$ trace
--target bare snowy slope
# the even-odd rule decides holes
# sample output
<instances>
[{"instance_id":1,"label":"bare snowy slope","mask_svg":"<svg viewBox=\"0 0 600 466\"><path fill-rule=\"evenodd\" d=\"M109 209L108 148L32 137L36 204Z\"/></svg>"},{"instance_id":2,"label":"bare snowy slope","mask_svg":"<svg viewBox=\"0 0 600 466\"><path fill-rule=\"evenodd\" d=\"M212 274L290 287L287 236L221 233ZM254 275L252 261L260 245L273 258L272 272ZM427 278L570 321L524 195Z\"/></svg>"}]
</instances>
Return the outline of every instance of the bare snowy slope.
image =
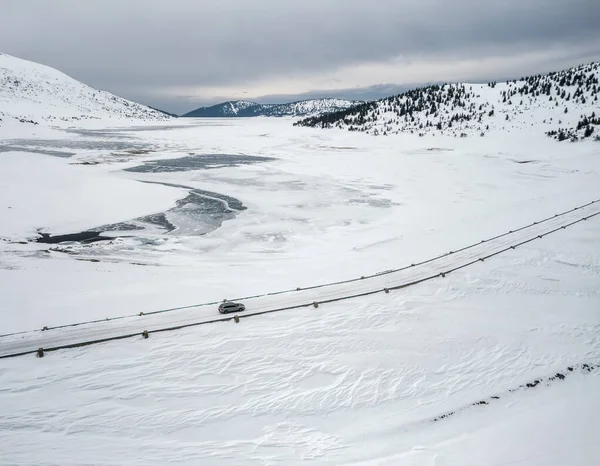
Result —
<instances>
[{"instance_id":1,"label":"bare snowy slope","mask_svg":"<svg viewBox=\"0 0 600 466\"><path fill-rule=\"evenodd\" d=\"M107 118L155 120L163 120L169 118L166 114L119 97L107 92L94 89L50 67L4 54L0 54L0 124L16 120L21 122L34 124L53 123L91 119L103 119Z\"/></svg>"},{"instance_id":2,"label":"bare snowy slope","mask_svg":"<svg viewBox=\"0 0 600 466\"><path fill-rule=\"evenodd\" d=\"M593 63L543 75L537 75L501 83L475 84L460 83L429 86L377 101L368 103L343 111L310 118L300 121L296 125L328 128L335 127L377 135L396 134L406 132L423 135L427 133L442 134L453 136L483 135L490 130L509 131L513 129L525 129L533 127L534 131L542 131L559 140L588 138L600 133L598 113L600 106L598 102L600 63Z\"/></svg>"},{"instance_id":3,"label":"bare snowy slope","mask_svg":"<svg viewBox=\"0 0 600 466\"><path fill-rule=\"evenodd\" d=\"M184 117L206 117L210 118L221 117L248 117L267 116L271 117L292 116L316 116L331 112L343 111L364 103L359 101L329 98L322 99L314 99L278 104L263 104L247 101L229 101L209 107L202 107L181 116Z\"/></svg>"}]
</instances>

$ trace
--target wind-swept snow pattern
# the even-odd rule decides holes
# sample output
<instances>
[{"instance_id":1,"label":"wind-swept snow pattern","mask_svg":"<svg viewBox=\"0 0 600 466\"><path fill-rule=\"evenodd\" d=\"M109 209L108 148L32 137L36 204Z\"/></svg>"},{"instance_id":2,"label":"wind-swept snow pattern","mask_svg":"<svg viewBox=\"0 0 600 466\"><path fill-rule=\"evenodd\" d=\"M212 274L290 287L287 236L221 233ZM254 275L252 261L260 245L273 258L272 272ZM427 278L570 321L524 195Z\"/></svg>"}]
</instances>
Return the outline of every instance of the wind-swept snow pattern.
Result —
<instances>
[{"instance_id":1,"label":"wind-swept snow pattern","mask_svg":"<svg viewBox=\"0 0 600 466\"><path fill-rule=\"evenodd\" d=\"M242 314L242 318L296 309L355 298L393 290L398 290L436 278L444 278L449 274L535 240L600 215L600 200L594 200L587 204L497 236L426 261L370 276L338 283L318 285L289 292L270 293L260 296L233 299L245 301L249 312ZM35 332L23 332L7 335L0 335L0 358L13 357L36 353L39 349L53 351L132 337L147 332L161 332L234 319L230 318L214 318L215 302L179 308L138 314L142 319L136 317L108 319L89 323L77 323L56 328L48 327Z\"/></svg>"},{"instance_id":2,"label":"wind-swept snow pattern","mask_svg":"<svg viewBox=\"0 0 600 466\"><path fill-rule=\"evenodd\" d=\"M65 128L23 124L1 128L0 187L0 336L1 354L24 350L28 355L0 359L0 464L215 464L499 465L507 462L529 466L598 465L598 447L600 335L600 259L599 146L590 138L567 146L528 128L486 134L486 138L422 137L405 133L376 139L365 133L293 127L293 118L178 119L164 123L124 121ZM73 241L71 234L102 227L114 227L103 242ZM235 318L218 314L218 303L240 297L247 309ZM210 229L201 228L216 213L225 215ZM60 241L50 244L36 241L43 234ZM109 340L88 346L75 345L105 338Z\"/></svg>"},{"instance_id":3,"label":"wind-swept snow pattern","mask_svg":"<svg viewBox=\"0 0 600 466\"><path fill-rule=\"evenodd\" d=\"M600 380L597 370L585 371L582 364L597 364L600 352L597 294L579 295L584 288L592 293L597 275L589 270L600 258L586 254L586 246L600 231L598 222L590 220L559 235L548 237L498 257L500 264L487 261L470 270L450 274L444 281L430 281L401 293L381 294L299 312L159 334L129 342L118 342L55 353L42 358L16 358L0 362L0 419L3 460L17 464L53 461L62 464L127 462L154 465L176 460L183 464L264 464L268 462L335 464L426 464L434 459L442 464L501 464L510 461L539 466L558 466L572 460L580 465L591 466L599 459L594 431L600 408L597 398ZM549 380L567 371L570 366L574 372L563 379ZM519 387L540 380L533 389ZM107 440L112 448L98 448Z\"/></svg>"}]
</instances>

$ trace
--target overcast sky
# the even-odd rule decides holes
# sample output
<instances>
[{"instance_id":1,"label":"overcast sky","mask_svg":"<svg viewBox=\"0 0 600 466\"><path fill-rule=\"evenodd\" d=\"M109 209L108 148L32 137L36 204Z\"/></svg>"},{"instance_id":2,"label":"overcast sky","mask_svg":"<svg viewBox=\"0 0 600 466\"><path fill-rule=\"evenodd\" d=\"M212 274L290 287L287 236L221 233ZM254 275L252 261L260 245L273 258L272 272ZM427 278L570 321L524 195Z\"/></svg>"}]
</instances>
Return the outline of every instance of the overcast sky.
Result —
<instances>
[{"instance_id":1,"label":"overcast sky","mask_svg":"<svg viewBox=\"0 0 600 466\"><path fill-rule=\"evenodd\" d=\"M0 0L0 51L9 54L50 65L87 84L137 101L179 113L228 99L246 99L266 102L320 96L371 98L395 93L407 85L452 80L490 80L548 71L600 59L600 0L167 0Z\"/></svg>"}]
</instances>

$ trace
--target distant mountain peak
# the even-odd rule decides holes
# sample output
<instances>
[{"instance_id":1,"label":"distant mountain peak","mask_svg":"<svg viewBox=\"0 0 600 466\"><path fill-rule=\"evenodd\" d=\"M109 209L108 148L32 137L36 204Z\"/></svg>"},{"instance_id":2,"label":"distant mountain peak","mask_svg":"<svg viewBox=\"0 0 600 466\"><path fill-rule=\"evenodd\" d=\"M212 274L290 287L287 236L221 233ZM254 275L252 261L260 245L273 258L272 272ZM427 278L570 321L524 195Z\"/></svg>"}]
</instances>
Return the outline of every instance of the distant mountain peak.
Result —
<instances>
[{"instance_id":1,"label":"distant mountain peak","mask_svg":"<svg viewBox=\"0 0 600 466\"><path fill-rule=\"evenodd\" d=\"M320 115L327 112L344 110L363 103L363 101L357 101L329 98L315 99L303 100L280 104L262 104L244 100L228 101L211 106L199 108L181 116L186 117L201 117L208 118L231 117L251 117L266 116L270 117L293 116L311 116Z\"/></svg>"}]
</instances>

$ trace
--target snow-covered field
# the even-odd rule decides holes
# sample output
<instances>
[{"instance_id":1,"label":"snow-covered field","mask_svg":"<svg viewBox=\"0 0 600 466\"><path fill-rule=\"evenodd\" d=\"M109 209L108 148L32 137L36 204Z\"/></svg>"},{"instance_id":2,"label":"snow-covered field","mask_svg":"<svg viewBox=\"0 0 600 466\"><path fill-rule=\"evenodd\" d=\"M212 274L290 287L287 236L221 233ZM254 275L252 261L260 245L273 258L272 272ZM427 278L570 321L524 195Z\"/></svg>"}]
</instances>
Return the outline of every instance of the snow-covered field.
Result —
<instances>
[{"instance_id":1,"label":"snow-covered field","mask_svg":"<svg viewBox=\"0 0 600 466\"><path fill-rule=\"evenodd\" d=\"M599 375L580 366L600 364L600 216L596 216L446 276L403 289L319 306L190 328L50 353L40 360L30 355L0 361L0 464L298 464L302 459L322 464L531 465L598 464ZM356 278L416 263L600 199L600 144L592 141L563 145L537 133L492 131L483 138L420 137L411 135L377 138L365 134L292 127L292 120L263 118L117 123L88 121L74 129L3 125L0 132L0 334L122 316ZM115 239L87 244L50 244L27 242L40 232L59 235L97 230ZM214 306L161 314L161 325L194 315L220 317ZM193 189L207 204L181 204ZM190 170L176 171L191 158L206 161ZM84 326L69 330L75 339L95 326ZM16 337L0 337L0 351L13 344ZM542 377L544 382L531 389L518 387ZM207 223L197 212L210 204ZM43 337L53 339L60 330L48 330ZM489 404L470 406L497 395ZM549 381L557 372L569 376ZM139 316L141 333L147 316ZM266 158L252 164L253 155Z\"/></svg>"}]
</instances>

